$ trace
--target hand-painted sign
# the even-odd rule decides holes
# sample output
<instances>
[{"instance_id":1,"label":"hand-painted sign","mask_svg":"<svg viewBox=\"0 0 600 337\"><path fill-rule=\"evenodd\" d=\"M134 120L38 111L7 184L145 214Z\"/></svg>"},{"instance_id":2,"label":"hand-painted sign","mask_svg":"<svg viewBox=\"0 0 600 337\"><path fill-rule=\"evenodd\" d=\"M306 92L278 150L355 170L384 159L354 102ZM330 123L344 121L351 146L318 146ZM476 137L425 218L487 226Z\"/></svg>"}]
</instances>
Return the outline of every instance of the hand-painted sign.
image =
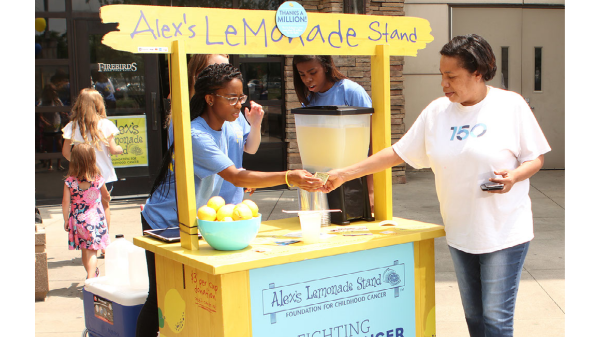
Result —
<instances>
[{"instance_id":1,"label":"hand-painted sign","mask_svg":"<svg viewBox=\"0 0 600 337\"><path fill-rule=\"evenodd\" d=\"M115 136L115 142L122 147L124 151L122 155L114 156L111 157L114 168L119 168L141 166L148 166L147 134L146 129L146 115L137 115L135 116L111 116L107 117L119 128L120 133Z\"/></svg>"},{"instance_id":2,"label":"hand-painted sign","mask_svg":"<svg viewBox=\"0 0 600 337\"><path fill-rule=\"evenodd\" d=\"M324 336L415 336L415 307L414 262L413 243L399 245L275 266L250 270L250 286L253 336L288 336L301 337Z\"/></svg>"},{"instance_id":3,"label":"hand-painted sign","mask_svg":"<svg viewBox=\"0 0 600 337\"><path fill-rule=\"evenodd\" d=\"M174 40L185 40L186 52L196 53L257 54L308 55L312 54L343 55L374 55L376 45L389 44L390 55L416 56L418 50L425 48L433 39L429 22L423 18L396 16L384 16L326 13L306 13L307 25L305 30L299 37L291 38L285 36L278 28L275 11L184 7L145 6L141 5L107 5L100 8L100 15L104 23L117 22L119 31L110 32L104 36L102 43L114 49L136 53L168 53L172 50L171 45Z\"/></svg>"}]
</instances>

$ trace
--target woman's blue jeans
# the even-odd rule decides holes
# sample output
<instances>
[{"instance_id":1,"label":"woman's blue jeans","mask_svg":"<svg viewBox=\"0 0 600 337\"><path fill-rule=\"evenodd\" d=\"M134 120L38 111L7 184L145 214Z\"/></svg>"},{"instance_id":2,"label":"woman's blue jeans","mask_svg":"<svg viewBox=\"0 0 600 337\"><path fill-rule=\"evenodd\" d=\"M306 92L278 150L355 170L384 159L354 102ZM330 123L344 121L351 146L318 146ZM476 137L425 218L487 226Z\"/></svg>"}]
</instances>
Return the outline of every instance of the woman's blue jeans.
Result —
<instances>
[{"instance_id":1,"label":"woman's blue jeans","mask_svg":"<svg viewBox=\"0 0 600 337\"><path fill-rule=\"evenodd\" d=\"M469 331L471 337L513 337L513 326L516 298L523 265L529 246L529 241L522 244L491 253L481 254L471 254L449 247L456 273L464 311Z\"/></svg>"}]
</instances>

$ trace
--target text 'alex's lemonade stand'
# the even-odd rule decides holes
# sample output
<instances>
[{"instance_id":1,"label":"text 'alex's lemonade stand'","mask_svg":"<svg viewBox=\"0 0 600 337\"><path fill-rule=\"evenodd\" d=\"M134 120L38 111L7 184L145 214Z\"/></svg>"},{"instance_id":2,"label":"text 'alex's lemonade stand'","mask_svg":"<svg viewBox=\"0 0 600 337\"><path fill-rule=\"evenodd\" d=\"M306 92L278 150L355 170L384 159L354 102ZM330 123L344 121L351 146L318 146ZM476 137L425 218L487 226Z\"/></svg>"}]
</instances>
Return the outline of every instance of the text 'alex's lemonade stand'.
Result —
<instances>
[{"instance_id":1,"label":"text 'alex's lemonade stand'","mask_svg":"<svg viewBox=\"0 0 600 337\"><path fill-rule=\"evenodd\" d=\"M328 238L312 244L277 245L273 242L301 229L298 217L260 222L258 234L245 249L230 251L215 250L203 240L199 240L195 205L185 53L371 55L373 153L390 146L390 55L414 56L433 39L429 22L421 18L340 14L307 13L296 2L286 2L276 11L124 5L111 5L100 8L103 23L117 22L119 30L105 35L102 43L115 49L135 53L170 53L173 122L175 139L176 174L181 242L169 244L147 237L133 238L136 245L155 253L157 289L161 336L300 336L305 337L346 336L435 336L434 248L433 239L444 235L443 226L392 217L391 169L374 174L375 222L352 222L353 231L347 227L333 226L326 228ZM361 131L340 130L351 133L357 148L368 147L368 128ZM296 131L301 134L315 131L301 126ZM380 224L382 220L396 223L390 226ZM309 157L322 149L308 150ZM345 154L339 160L343 162L351 159Z\"/></svg>"}]
</instances>

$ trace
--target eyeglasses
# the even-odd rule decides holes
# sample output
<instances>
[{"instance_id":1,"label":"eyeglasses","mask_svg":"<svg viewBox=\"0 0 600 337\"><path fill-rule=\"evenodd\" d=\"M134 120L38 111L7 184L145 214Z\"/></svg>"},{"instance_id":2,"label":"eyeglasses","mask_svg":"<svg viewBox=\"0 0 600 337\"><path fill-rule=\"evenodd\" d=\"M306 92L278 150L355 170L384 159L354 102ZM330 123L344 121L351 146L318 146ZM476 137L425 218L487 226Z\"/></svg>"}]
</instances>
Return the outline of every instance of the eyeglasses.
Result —
<instances>
[{"instance_id":1,"label":"eyeglasses","mask_svg":"<svg viewBox=\"0 0 600 337\"><path fill-rule=\"evenodd\" d=\"M224 96L214 93L215 96L221 97L229 101L229 104L233 106L237 104L239 100L240 104L244 104L245 103L247 99L247 95L243 95L240 97L228 97Z\"/></svg>"}]
</instances>

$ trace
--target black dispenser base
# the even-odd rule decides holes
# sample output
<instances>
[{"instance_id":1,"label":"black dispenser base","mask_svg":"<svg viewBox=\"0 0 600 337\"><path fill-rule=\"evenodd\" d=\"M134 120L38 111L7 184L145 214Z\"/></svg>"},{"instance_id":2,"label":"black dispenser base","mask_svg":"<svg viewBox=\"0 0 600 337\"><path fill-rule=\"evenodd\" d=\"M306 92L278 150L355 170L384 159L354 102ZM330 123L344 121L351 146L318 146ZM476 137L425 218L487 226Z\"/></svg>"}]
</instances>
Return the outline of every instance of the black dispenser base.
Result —
<instances>
[{"instance_id":1,"label":"black dispenser base","mask_svg":"<svg viewBox=\"0 0 600 337\"><path fill-rule=\"evenodd\" d=\"M341 225L349 225L351 221L361 221L359 220L372 221L376 220L372 216L371 211L366 177L363 177L348 181L335 190L327 194L328 203L330 209L341 209L343 212L334 212L330 213L332 224Z\"/></svg>"}]
</instances>

